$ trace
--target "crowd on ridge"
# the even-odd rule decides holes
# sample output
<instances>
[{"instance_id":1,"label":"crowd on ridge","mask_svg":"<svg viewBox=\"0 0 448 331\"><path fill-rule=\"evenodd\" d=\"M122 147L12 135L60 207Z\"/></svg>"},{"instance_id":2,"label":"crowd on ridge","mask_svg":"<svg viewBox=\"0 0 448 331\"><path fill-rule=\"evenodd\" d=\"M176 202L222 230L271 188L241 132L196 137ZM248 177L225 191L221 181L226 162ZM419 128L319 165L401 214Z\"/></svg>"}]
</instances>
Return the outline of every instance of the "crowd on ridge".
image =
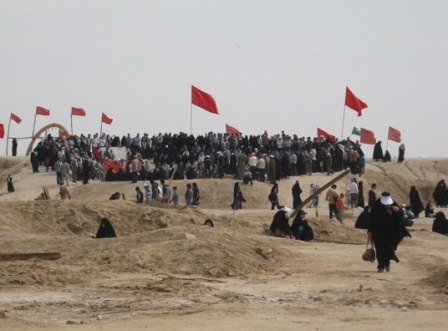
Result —
<instances>
[{"instance_id":1,"label":"crowd on ridge","mask_svg":"<svg viewBox=\"0 0 448 331\"><path fill-rule=\"evenodd\" d=\"M325 172L329 175L347 168L352 161L362 168L365 161L365 156L358 143L350 140L334 141L324 137L317 138L292 136L285 133L270 135L266 132L257 136L241 136L209 132L208 134L195 136L181 132L177 134L160 133L151 137L146 133L142 136L138 133L133 137L129 134L122 137L103 134L54 137L49 135L39 142L30 155L34 173L39 171L39 165L44 165L47 171L54 168L58 160L66 161L70 166L74 182L82 178L85 184L91 179L108 181L117 180L135 180L136 173L138 180L156 180L165 179L173 175L174 179L215 178L223 178L226 174L242 180L249 169L254 180L274 182L295 175L310 175L316 172ZM111 147L126 147L127 159L116 160ZM150 166L149 160L153 160L154 166Z\"/></svg>"}]
</instances>

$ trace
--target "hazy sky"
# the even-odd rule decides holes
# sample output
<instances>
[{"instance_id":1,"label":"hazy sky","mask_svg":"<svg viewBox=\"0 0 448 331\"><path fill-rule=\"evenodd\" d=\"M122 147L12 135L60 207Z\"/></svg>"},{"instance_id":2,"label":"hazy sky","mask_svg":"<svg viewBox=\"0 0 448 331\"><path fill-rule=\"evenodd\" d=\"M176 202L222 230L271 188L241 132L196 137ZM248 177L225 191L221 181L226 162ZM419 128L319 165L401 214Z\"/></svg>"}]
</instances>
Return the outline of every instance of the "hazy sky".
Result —
<instances>
[{"instance_id":1,"label":"hazy sky","mask_svg":"<svg viewBox=\"0 0 448 331\"><path fill-rule=\"evenodd\" d=\"M448 150L445 146L448 68L448 0L361 1L239 0L212 1L202 0L151 1L47 0L10 1L0 0L0 122L7 128L11 111L22 118L22 124L11 123L10 137L31 137L36 105L51 109L51 117L37 116L36 131L49 123L60 123L70 130L70 111L72 106L85 108L87 117L74 117L74 134L99 132L102 112L113 118L112 126L103 125L103 132L122 136L128 133L190 132L191 108L191 84L213 95L221 115L215 115L193 106L193 135L211 131L224 132L226 123L247 134L279 133L283 130L287 133L315 137L317 127L341 138L346 85L369 106L360 117L348 107L345 112L344 137L349 136L354 126L371 130L386 148L388 126L401 130L407 157L448 157ZM19 140L19 155L24 154L30 140ZM398 143L389 141L388 148L393 156L397 155ZM6 134L0 141L0 156L6 153ZM372 154L372 147L365 145L364 150L369 158Z\"/></svg>"}]
</instances>

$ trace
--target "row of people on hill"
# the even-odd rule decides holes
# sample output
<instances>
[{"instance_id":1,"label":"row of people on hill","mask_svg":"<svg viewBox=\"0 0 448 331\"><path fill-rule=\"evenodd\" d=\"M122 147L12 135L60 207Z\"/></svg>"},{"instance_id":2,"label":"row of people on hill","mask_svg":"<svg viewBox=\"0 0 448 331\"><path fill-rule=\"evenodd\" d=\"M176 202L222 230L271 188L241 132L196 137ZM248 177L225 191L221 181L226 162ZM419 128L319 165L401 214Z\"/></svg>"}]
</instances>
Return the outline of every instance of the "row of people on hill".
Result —
<instances>
[{"instance_id":1,"label":"row of people on hill","mask_svg":"<svg viewBox=\"0 0 448 331\"><path fill-rule=\"evenodd\" d=\"M217 177L222 178L224 174L233 174L238 179L243 180L246 165L248 165L254 179L274 181L293 175L309 175L314 172L325 171L329 174L348 168L352 153L358 158L364 159L364 154L358 145L349 140L336 143L324 138L292 138L284 134L275 136L275 143L271 143L271 139L264 139L260 136L252 137L210 133L205 136L195 136L179 133L178 135L160 134L151 138L146 133L142 139L139 134L133 138L129 136L121 138L106 135L58 137L48 136L36 145L30 157L34 173L39 171L39 165L45 165L46 169L54 169L58 160L67 161L74 176L88 180L94 178L109 180L130 180L132 171L128 171L133 158L152 159L155 165L155 169L150 169L149 163L140 164L138 179L143 180L168 178L172 169L176 168L174 179L209 177ZM128 155L127 159L116 160L111 147L125 147ZM118 165L106 174L98 169L104 169L104 160L113 161ZM267 132L262 136L268 138Z\"/></svg>"}]
</instances>

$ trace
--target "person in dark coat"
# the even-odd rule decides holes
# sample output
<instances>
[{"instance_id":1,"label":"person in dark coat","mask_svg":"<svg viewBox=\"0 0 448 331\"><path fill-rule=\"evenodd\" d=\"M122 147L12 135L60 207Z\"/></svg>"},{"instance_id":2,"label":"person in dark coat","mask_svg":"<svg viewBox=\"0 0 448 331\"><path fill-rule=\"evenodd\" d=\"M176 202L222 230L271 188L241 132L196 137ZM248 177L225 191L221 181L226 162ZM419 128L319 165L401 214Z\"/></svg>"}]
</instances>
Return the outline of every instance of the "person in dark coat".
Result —
<instances>
[{"instance_id":1,"label":"person in dark coat","mask_svg":"<svg viewBox=\"0 0 448 331\"><path fill-rule=\"evenodd\" d=\"M363 208L365 207L364 195L363 194L363 182L361 181L359 181L358 186L358 202L357 206Z\"/></svg>"},{"instance_id":2,"label":"person in dark coat","mask_svg":"<svg viewBox=\"0 0 448 331\"><path fill-rule=\"evenodd\" d=\"M302 190L298 181L296 181L292 188L293 204L293 209L296 209L302 202L302 200L300 196L302 192Z\"/></svg>"},{"instance_id":3,"label":"person in dark coat","mask_svg":"<svg viewBox=\"0 0 448 331\"><path fill-rule=\"evenodd\" d=\"M375 246L378 264L377 266L378 272L390 271L390 261L393 260L399 263L399 260L395 253L399 244L405 236L411 236L404 226L403 223L403 211L393 200L388 192L383 192L380 199L376 201L372 208L370 225L368 230L368 234Z\"/></svg>"},{"instance_id":4,"label":"person in dark coat","mask_svg":"<svg viewBox=\"0 0 448 331\"><path fill-rule=\"evenodd\" d=\"M381 143L383 142L379 141L375 144L373 152L373 159L376 161L383 160L384 157L382 148Z\"/></svg>"},{"instance_id":5,"label":"person in dark coat","mask_svg":"<svg viewBox=\"0 0 448 331\"><path fill-rule=\"evenodd\" d=\"M231 204L231 208L235 210L238 209L242 209L242 202L246 202L246 201L243 196L241 189L239 185L239 182L236 182L234 185L233 198L233 203Z\"/></svg>"},{"instance_id":6,"label":"person in dark coat","mask_svg":"<svg viewBox=\"0 0 448 331\"><path fill-rule=\"evenodd\" d=\"M289 217L288 212L292 210L286 206L282 206L279 211L277 211L273 218L273 220L270 226L270 231L274 236L279 237L293 237L289 223Z\"/></svg>"},{"instance_id":7,"label":"person in dark coat","mask_svg":"<svg viewBox=\"0 0 448 331\"><path fill-rule=\"evenodd\" d=\"M12 180L12 178L11 174L8 174L7 179L7 186L8 192L13 193L11 192L15 192Z\"/></svg>"},{"instance_id":8,"label":"person in dark coat","mask_svg":"<svg viewBox=\"0 0 448 331\"><path fill-rule=\"evenodd\" d=\"M376 190L377 186L376 183L373 183L371 186L371 188L368 193L368 205L372 207L375 203L377 199L377 195Z\"/></svg>"},{"instance_id":9,"label":"person in dark coat","mask_svg":"<svg viewBox=\"0 0 448 331\"><path fill-rule=\"evenodd\" d=\"M13 138L12 143L12 156L16 156L17 155L17 151L18 143L16 138Z\"/></svg>"},{"instance_id":10,"label":"person in dark coat","mask_svg":"<svg viewBox=\"0 0 448 331\"><path fill-rule=\"evenodd\" d=\"M391 162L391 156L388 150L386 150L384 154L383 161L384 162Z\"/></svg>"},{"instance_id":11,"label":"person in dark coat","mask_svg":"<svg viewBox=\"0 0 448 331\"><path fill-rule=\"evenodd\" d=\"M274 184L271 189L271 192L268 197L270 202L271 202L271 211L272 209L273 211L276 206L279 210L280 208L280 207L278 199L278 183L274 183Z\"/></svg>"},{"instance_id":12,"label":"person in dark coat","mask_svg":"<svg viewBox=\"0 0 448 331\"><path fill-rule=\"evenodd\" d=\"M291 231L296 240L309 241L314 239L314 236L312 228L309 225L306 219L305 220L305 215L307 214L304 210L300 210L297 214L291 226Z\"/></svg>"},{"instance_id":13,"label":"person in dark coat","mask_svg":"<svg viewBox=\"0 0 448 331\"><path fill-rule=\"evenodd\" d=\"M442 179L437 184L433 193L433 197L436 203L436 207L447 207L448 203L448 190L444 179Z\"/></svg>"},{"instance_id":14,"label":"person in dark coat","mask_svg":"<svg viewBox=\"0 0 448 331\"><path fill-rule=\"evenodd\" d=\"M416 188L415 186L412 186L410 190L409 196L410 198L410 207L415 217L415 218L419 218L419 214L424 210L424 207L419 195L419 193Z\"/></svg>"},{"instance_id":15,"label":"person in dark coat","mask_svg":"<svg viewBox=\"0 0 448 331\"><path fill-rule=\"evenodd\" d=\"M448 235L448 221L444 213L445 212L437 212L434 219L432 227L432 231L438 233L445 235Z\"/></svg>"},{"instance_id":16,"label":"person in dark coat","mask_svg":"<svg viewBox=\"0 0 448 331\"><path fill-rule=\"evenodd\" d=\"M35 173L39 172L38 167L39 167L39 163L38 156L35 151L30 154L30 160L32 167L33 173Z\"/></svg>"},{"instance_id":17,"label":"person in dark coat","mask_svg":"<svg viewBox=\"0 0 448 331\"><path fill-rule=\"evenodd\" d=\"M402 163L404 160L405 150L405 146L403 142L399 147L399 150L398 163Z\"/></svg>"},{"instance_id":18,"label":"person in dark coat","mask_svg":"<svg viewBox=\"0 0 448 331\"><path fill-rule=\"evenodd\" d=\"M95 238L109 238L116 237L116 234L114 229L112 225L108 219L106 218L102 218L101 221L100 226L96 234Z\"/></svg>"}]
</instances>

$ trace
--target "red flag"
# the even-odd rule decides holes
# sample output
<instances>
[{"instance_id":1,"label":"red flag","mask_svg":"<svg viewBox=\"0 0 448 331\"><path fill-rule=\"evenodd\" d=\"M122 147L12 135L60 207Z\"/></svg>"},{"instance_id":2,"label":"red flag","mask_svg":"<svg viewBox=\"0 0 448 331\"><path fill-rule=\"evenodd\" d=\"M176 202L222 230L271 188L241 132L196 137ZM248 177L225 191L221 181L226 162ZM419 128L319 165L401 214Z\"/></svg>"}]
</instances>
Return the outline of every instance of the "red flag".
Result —
<instances>
[{"instance_id":1,"label":"red flag","mask_svg":"<svg viewBox=\"0 0 448 331\"><path fill-rule=\"evenodd\" d=\"M401 142L401 135L400 131L397 130L391 127L389 127L388 138L390 140L397 142Z\"/></svg>"},{"instance_id":2,"label":"red flag","mask_svg":"<svg viewBox=\"0 0 448 331\"><path fill-rule=\"evenodd\" d=\"M10 119L15 121L16 123L20 124L22 120L22 119L13 113L11 113Z\"/></svg>"},{"instance_id":3,"label":"red flag","mask_svg":"<svg viewBox=\"0 0 448 331\"><path fill-rule=\"evenodd\" d=\"M317 138L323 137L328 138L333 141L336 141L336 137L328 133L323 130L322 130L319 128L317 128Z\"/></svg>"},{"instance_id":4,"label":"red flag","mask_svg":"<svg viewBox=\"0 0 448 331\"><path fill-rule=\"evenodd\" d=\"M4 128L3 124L0 123L0 138L3 138L4 136Z\"/></svg>"},{"instance_id":5,"label":"red flag","mask_svg":"<svg viewBox=\"0 0 448 331\"><path fill-rule=\"evenodd\" d=\"M39 106L37 106L36 109L36 115L38 115L49 116L50 114L50 110L47 109Z\"/></svg>"},{"instance_id":6,"label":"red flag","mask_svg":"<svg viewBox=\"0 0 448 331\"><path fill-rule=\"evenodd\" d=\"M102 114L102 122L109 125L112 123L113 119L109 118L108 116L103 113Z\"/></svg>"},{"instance_id":7,"label":"red flag","mask_svg":"<svg viewBox=\"0 0 448 331\"><path fill-rule=\"evenodd\" d=\"M361 134L360 141L361 143L370 144L372 145L376 143L376 139L373 132L363 128L361 128Z\"/></svg>"},{"instance_id":8,"label":"red flag","mask_svg":"<svg viewBox=\"0 0 448 331\"><path fill-rule=\"evenodd\" d=\"M205 110L215 114L219 114L214 98L209 94L202 91L193 86L192 87L192 104L193 104Z\"/></svg>"},{"instance_id":9,"label":"red flag","mask_svg":"<svg viewBox=\"0 0 448 331\"><path fill-rule=\"evenodd\" d=\"M227 124L226 125L226 133L230 135L235 134L238 136L240 135L240 131L233 127Z\"/></svg>"},{"instance_id":10,"label":"red flag","mask_svg":"<svg viewBox=\"0 0 448 331\"><path fill-rule=\"evenodd\" d=\"M112 168L113 173L117 174L118 173L121 168L122 170L122 165L108 160L104 160L103 163L103 168L106 172L109 168Z\"/></svg>"},{"instance_id":11,"label":"red flag","mask_svg":"<svg viewBox=\"0 0 448 331\"><path fill-rule=\"evenodd\" d=\"M60 137L66 136L66 132L63 130L59 129L58 134L59 134L59 138Z\"/></svg>"},{"instance_id":12,"label":"red flag","mask_svg":"<svg viewBox=\"0 0 448 331\"><path fill-rule=\"evenodd\" d=\"M86 116L85 110L82 108L78 108L72 107L72 110L71 115L74 116Z\"/></svg>"},{"instance_id":13,"label":"red flag","mask_svg":"<svg viewBox=\"0 0 448 331\"><path fill-rule=\"evenodd\" d=\"M348 87L346 87L346 91L345 104L348 107L354 110L358 113L358 117L362 115L362 111L363 109L368 107L366 103L359 99L352 93Z\"/></svg>"}]
</instances>

